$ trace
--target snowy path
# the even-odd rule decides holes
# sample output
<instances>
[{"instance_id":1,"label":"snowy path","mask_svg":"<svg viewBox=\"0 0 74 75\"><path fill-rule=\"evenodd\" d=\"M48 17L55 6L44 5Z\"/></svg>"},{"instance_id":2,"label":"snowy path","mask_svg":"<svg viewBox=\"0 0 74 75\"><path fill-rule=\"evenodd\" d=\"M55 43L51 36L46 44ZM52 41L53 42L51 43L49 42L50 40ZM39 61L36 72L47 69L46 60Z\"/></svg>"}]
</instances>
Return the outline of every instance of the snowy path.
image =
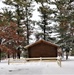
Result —
<instances>
[{"instance_id":1,"label":"snowy path","mask_svg":"<svg viewBox=\"0 0 74 75\"><path fill-rule=\"evenodd\" d=\"M40 62L41 61L37 62L29 62L25 63L13 64L8 65L7 63L0 63L0 75L74 75L74 64L73 66L74 62L74 56L73 58L71 57L70 56L69 60L65 61L62 61L62 67L58 66L57 62L42 62L44 61Z\"/></svg>"}]
</instances>

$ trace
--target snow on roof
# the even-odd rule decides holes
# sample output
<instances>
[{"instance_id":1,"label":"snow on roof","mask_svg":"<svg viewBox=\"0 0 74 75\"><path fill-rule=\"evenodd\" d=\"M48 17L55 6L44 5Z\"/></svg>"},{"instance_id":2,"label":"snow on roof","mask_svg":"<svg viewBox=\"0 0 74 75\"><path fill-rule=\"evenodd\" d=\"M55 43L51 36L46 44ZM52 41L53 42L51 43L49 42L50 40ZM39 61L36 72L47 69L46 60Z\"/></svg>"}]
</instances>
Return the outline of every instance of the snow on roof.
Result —
<instances>
[{"instance_id":1,"label":"snow on roof","mask_svg":"<svg viewBox=\"0 0 74 75\"><path fill-rule=\"evenodd\" d=\"M38 44L42 42L46 44L53 45L51 46L59 47L59 46L50 42L44 41L46 40L40 39L42 40L39 40L34 43L30 45L25 46L24 48L26 49L33 46Z\"/></svg>"}]
</instances>

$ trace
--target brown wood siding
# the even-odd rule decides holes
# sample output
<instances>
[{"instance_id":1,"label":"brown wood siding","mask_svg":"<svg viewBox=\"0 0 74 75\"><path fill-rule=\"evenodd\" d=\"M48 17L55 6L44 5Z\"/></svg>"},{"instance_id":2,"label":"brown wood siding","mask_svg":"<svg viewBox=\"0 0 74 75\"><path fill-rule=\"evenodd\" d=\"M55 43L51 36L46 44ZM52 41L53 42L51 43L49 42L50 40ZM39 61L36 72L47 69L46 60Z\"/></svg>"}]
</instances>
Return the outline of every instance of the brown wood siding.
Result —
<instances>
[{"instance_id":1,"label":"brown wood siding","mask_svg":"<svg viewBox=\"0 0 74 75\"><path fill-rule=\"evenodd\" d=\"M43 43L39 43L33 46L28 48L29 56L29 58L42 57L56 57L57 55L57 47L55 47L51 45Z\"/></svg>"}]
</instances>

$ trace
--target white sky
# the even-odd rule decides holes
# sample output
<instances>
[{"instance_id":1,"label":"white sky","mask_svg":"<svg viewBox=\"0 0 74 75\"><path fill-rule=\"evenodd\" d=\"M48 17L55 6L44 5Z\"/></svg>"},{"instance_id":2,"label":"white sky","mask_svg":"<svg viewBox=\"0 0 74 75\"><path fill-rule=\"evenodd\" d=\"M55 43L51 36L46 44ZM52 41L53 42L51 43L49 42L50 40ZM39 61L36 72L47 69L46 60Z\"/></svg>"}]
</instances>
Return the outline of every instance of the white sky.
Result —
<instances>
[{"instance_id":1,"label":"white sky","mask_svg":"<svg viewBox=\"0 0 74 75\"><path fill-rule=\"evenodd\" d=\"M6 5L2 3L3 0L0 0L0 8L4 7Z\"/></svg>"}]
</instances>

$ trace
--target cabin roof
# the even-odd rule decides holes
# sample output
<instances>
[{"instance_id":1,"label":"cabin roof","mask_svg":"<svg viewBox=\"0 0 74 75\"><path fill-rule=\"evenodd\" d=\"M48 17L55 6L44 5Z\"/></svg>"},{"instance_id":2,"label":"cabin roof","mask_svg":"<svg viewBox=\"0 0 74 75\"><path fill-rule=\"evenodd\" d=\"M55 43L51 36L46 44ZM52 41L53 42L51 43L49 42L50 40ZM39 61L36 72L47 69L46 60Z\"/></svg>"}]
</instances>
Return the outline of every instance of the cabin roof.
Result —
<instances>
[{"instance_id":1,"label":"cabin roof","mask_svg":"<svg viewBox=\"0 0 74 75\"><path fill-rule=\"evenodd\" d=\"M34 43L30 45L25 46L24 48L27 49L30 47L31 47L38 44L43 42L43 43L53 46L58 48L59 46L50 42L44 41L46 40L40 39L42 40L39 40Z\"/></svg>"}]
</instances>

